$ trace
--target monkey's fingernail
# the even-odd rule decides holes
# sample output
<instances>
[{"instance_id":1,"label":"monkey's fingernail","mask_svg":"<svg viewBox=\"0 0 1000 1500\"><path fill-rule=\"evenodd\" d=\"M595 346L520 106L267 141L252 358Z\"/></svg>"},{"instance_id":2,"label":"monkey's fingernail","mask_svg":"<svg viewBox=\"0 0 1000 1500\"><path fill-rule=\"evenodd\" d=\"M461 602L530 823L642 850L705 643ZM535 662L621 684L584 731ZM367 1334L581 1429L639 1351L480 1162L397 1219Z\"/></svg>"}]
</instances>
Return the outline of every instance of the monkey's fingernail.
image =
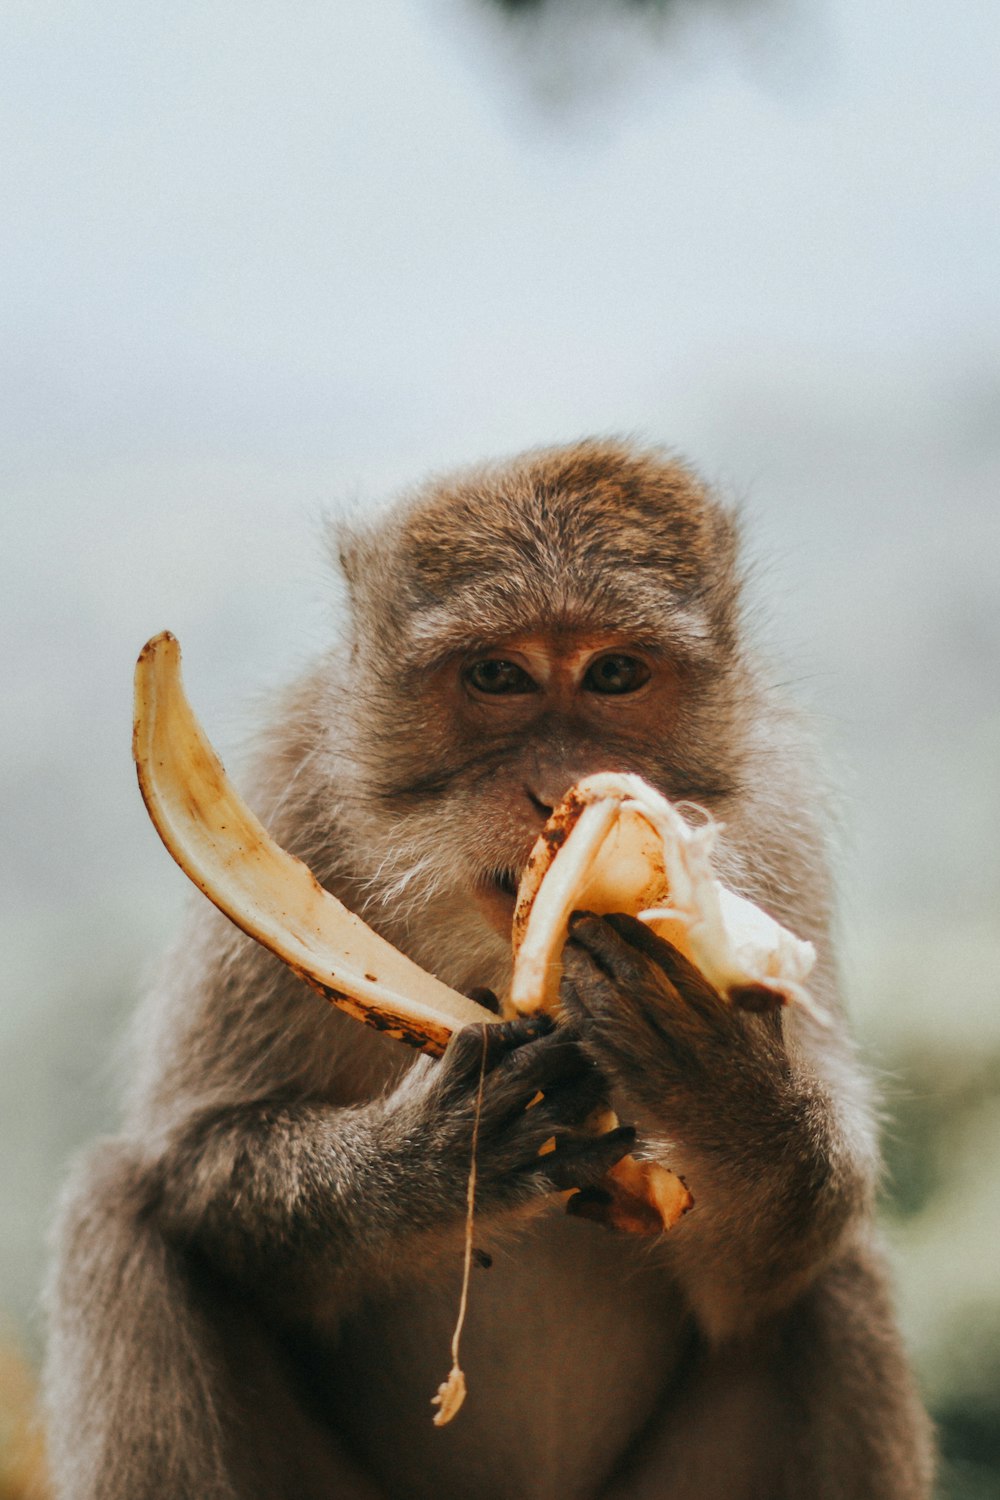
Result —
<instances>
[{"instance_id":1,"label":"monkey's fingernail","mask_svg":"<svg viewBox=\"0 0 1000 1500\"><path fill-rule=\"evenodd\" d=\"M584 909L572 911L568 920L568 928L571 933L576 927L585 922L591 922L597 920L595 914Z\"/></svg>"},{"instance_id":2,"label":"monkey's fingernail","mask_svg":"<svg viewBox=\"0 0 1000 1500\"><path fill-rule=\"evenodd\" d=\"M545 1012L539 1011L528 1016L520 1017L503 1023L495 1029L499 1040L510 1048L516 1048L547 1035L556 1027L552 1017Z\"/></svg>"},{"instance_id":3,"label":"monkey's fingernail","mask_svg":"<svg viewBox=\"0 0 1000 1500\"><path fill-rule=\"evenodd\" d=\"M484 1269L491 1269L493 1262L493 1257L483 1250L477 1247L473 1247L472 1252L472 1256L473 1260L478 1267Z\"/></svg>"},{"instance_id":4,"label":"monkey's fingernail","mask_svg":"<svg viewBox=\"0 0 1000 1500\"><path fill-rule=\"evenodd\" d=\"M494 992L486 987L474 987L467 991L467 997L495 1014L500 1014L500 1001Z\"/></svg>"}]
</instances>

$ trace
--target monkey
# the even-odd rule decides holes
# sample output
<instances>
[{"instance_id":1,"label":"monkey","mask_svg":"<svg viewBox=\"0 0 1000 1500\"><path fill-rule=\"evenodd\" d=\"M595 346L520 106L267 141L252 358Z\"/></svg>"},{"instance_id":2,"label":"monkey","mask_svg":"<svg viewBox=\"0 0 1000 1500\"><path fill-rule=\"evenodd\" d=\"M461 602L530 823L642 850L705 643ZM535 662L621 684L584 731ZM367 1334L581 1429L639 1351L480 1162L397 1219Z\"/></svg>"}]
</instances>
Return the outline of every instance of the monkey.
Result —
<instances>
[{"instance_id":1,"label":"monkey","mask_svg":"<svg viewBox=\"0 0 1000 1500\"><path fill-rule=\"evenodd\" d=\"M567 788L592 771L629 771L719 821L719 876L818 948L813 994L835 1019L827 1030L793 1007L755 1012L727 1005L675 951L633 918L574 913L564 959L560 1022L516 1020L460 1031L437 1061L324 1006L286 967L201 901L138 1012L123 1126L76 1165L58 1214L45 1385L56 1500L782 1500L921 1500L930 1493L933 1442L899 1336L872 1211L879 1169L872 1088L846 1030L838 988L825 790L801 715L785 701L747 627L737 512L677 456L622 440L592 439L429 480L380 511L330 524L345 609L334 643L279 698L255 759L254 804L275 837L381 934L455 988L491 1000L510 978L510 921L518 879L539 830ZM695 1205L668 1233L633 1237L602 1223L604 1173L630 1150L681 1173ZM475 1259L463 1349L469 1397L449 1427L432 1426L430 1399L442 1378L458 1296L472 1120L481 1075ZM584 1126L597 1101L612 1104L623 1125L596 1138Z\"/></svg>"}]
</instances>

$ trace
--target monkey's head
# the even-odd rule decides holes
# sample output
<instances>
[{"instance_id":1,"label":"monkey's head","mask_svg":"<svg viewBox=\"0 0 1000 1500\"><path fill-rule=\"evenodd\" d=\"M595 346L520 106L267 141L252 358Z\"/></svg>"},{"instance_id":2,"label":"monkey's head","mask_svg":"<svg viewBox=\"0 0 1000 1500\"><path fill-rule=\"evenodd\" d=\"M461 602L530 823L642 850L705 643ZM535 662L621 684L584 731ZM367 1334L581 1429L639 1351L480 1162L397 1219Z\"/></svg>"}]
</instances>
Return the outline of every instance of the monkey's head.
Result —
<instances>
[{"instance_id":1,"label":"monkey's head","mask_svg":"<svg viewBox=\"0 0 1000 1500\"><path fill-rule=\"evenodd\" d=\"M348 665L357 800L380 831L370 874L383 904L407 891L407 899L475 913L483 930L503 934L505 951L517 879L541 825L567 788L588 772L635 771L670 796L723 806L739 775L741 712L748 681L739 650L734 518L681 462L618 442L588 441L571 447L532 452L512 461L434 482L373 522L337 531L337 545L353 611Z\"/></svg>"}]
</instances>

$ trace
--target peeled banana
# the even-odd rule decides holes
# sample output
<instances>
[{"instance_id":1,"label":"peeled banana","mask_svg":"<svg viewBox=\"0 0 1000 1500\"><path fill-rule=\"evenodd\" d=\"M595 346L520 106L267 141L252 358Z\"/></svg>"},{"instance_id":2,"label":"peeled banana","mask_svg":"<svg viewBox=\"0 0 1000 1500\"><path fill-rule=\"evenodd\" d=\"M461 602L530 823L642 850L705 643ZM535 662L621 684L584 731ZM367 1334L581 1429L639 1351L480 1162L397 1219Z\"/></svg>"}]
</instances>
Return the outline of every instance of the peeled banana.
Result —
<instances>
[{"instance_id":1,"label":"peeled banana","mask_svg":"<svg viewBox=\"0 0 1000 1500\"><path fill-rule=\"evenodd\" d=\"M637 775L607 772L586 778L571 788L536 842L520 884L513 923L514 965L510 1001L516 1013L558 1009L559 955L572 910L636 915L683 953L725 999L762 1005L770 995L775 1004L795 1000L820 1016L803 985L816 960L813 944L798 939L757 906L722 885L712 871L711 854L720 826L704 813L699 825L692 826L674 805Z\"/></svg>"}]
</instances>

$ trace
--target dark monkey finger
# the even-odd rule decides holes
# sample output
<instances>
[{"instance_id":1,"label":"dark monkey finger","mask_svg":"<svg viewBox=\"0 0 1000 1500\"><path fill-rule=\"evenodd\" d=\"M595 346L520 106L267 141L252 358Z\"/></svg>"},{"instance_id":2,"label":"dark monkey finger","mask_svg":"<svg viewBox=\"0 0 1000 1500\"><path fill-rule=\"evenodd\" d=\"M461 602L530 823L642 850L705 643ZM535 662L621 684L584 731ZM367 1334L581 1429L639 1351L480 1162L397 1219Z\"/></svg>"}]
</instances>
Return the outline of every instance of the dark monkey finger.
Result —
<instances>
[{"instance_id":1,"label":"dark monkey finger","mask_svg":"<svg viewBox=\"0 0 1000 1500\"><path fill-rule=\"evenodd\" d=\"M519 1049L548 1035L554 1030L554 1024L549 1016L541 1013L531 1017L521 1018L496 1025L465 1026L453 1036L441 1060L437 1082L443 1099L455 1098L477 1086L483 1063L484 1043L486 1050L486 1073L490 1072Z\"/></svg>"},{"instance_id":2,"label":"dark monkey finger","mask_svg":"<svg viewBox=\"0 0 1000 1500\"><path fill-rule=\"evenodd\" d=\"M570 1117L583 1119L608 1089L595 1066L579 1043L555 1035L518 1054L516 1058L499 1066L488 1076L484 1092L483 1117L487 1128L506 1128L526 1115L538 1120L548 1119L554 1124Z\"/></svg>"},{"instance_id":3,"label":"dark monkey finger","mask_svg":"<svg viewBox=\"0 0 1000 1500\"><path fill-rule=\"evenodd\" d=\"M731 1030L732 1012L718 992L686 957L635 917L621 913L599 918L587 914L573 915L570 920L570 942L590 955L595 968L606 976L620 989L638 997L654 993L660 1006L671 1003L677 1004L714 1030Z\"/></svg>"},{"instance_id":4,"label":"dark monkey finger","mask_svg":"<svg viewBox=\"0 0 1000 1500\"><path fill-rule=\"evenodd\" d=\"M703 1013L717 1014L720 1006L725 1007L724 999L693 963L672 944L658 935L647 924L628 914L610 914L603 920L622 939L657 965L685 1003Z\"/></svg>"},{"instance_id":5,"label":"dark monkey finger","mask_svg":"<svg viewBox=\"0 0 1000 1500\"><path fill-rule=\"evenodd\" d=\"M534 1107L531 1112L551 1120L554 1125L574 1126L581 1124L599 1106L607 1103L610 1092L610 1085L597 1066L588 1062L586 1070L575 1078L547 1086L542 1099Z\"/></svg>"},{"instance_id":6,"label":"dark monkey finger","mask_svg":"<svg viewBox=\"0 0 1000 1500\"><path fill-rule=\"evenodd\" d=\"M599 1182L614 1165L631 1151L635 1144L636 1132L633 1127L623 1126L598 1136L557 1136L555 1149L530 1164L523 1169L540 1182L544 1181L555 1190L589 1187Z\"/></svg>"},{"instance_id":7,"label":"dark monkey finger","mask_svg":"<svg viewBox=\"0 0 1000 1500\"><path fill-rule=\"evenodd\" d=\"M580 1033L581 1041L599 1068L634 1093L637 1080L651 1081L651 1069L659 1074L665 1066L674 1081L693 1068L707 1035L715 1034L693 1008L687 1006L658 966L628 945L609 926L606 950L620 944L623 968L628 978L613 978L607 971L607 963L598 962L583 944L572 940L564 951L560 996L563 1010Z\"/></svg>"}]
</instances>

